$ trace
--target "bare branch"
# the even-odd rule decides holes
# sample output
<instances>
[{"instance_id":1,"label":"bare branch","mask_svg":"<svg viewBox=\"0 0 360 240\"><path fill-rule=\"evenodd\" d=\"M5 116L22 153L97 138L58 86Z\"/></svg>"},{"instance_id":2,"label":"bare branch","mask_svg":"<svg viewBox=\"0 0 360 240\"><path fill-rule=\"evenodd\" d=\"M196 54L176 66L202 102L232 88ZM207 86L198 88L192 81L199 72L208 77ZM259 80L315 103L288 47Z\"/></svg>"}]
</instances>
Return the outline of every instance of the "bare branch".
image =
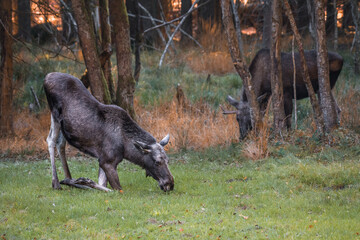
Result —
<instances>
[{"instance_id":1,"label":"bare branch","mask_svg":"<svg viewBox=\"0 0 360 240\"><path fill-rule=\"evenodd\" d=\"M194 41L196 45L198 45L202 50L203 48L203 46L194 38L185 31L184 30L180 28L181 33L182 33L193 41ZM153 19L153 20L159 23L165 23L167 22L154 18ZM137 17L134 14L128 13L128 16L131 17ZM145 16L140 16L140 18L146 19L150 19L149 17ZM175 28L176 26L175 24L171 24L169 25Z\"/></svg>"},{"instance_id":2,"label":"bare branch","mask_svg":"<svg viewBox=\"0 0 360 240\"><path fill-rule=\"evenodd\" d=\"M158 28L165 26L178 21L181 20L181 22L183 18L185 18L194 11L198 9L204 5L210 2L210 0L209 0L204 3L199 5L198 7L194 8L195 2L197 3L198 1L198 0L194 2L194 3L187 13L183 15L168 22L154 26L154 27L146 29L144 32L145 33L147 32L155 29Z\"/></svg>"},{"instance_id":3,"label":"bare branch","mask_svg":"<svg viewBox=\"0 0 360 240\"><path fill-rule=\"evenodd\" d=\"M223 112L222 112L224 115L235 114L237 113L237 111L233 111L225 110L222 105L219 105L221 109Z\"/></svg>"},{"instance_id":4,"label":"bare branch","mask_svg":"<svg viewBox=\"0 0 360 240\"><path fill-rule=\"evenodd\" d=\"M164 13L163 8L161 2L161 0L159 0L157 1L160 8L160 13L161 19L165 22L166 22ZM170 36L170 29L168 25L166 26L165 27L165 32L169 40ZM176 55L175 45L174 47L173 41L171 45L174 52Z\"/></svg>"},{"instance_id":5,"label":"bare branch","mask_svg":"<svg viewBox=\"0 0 360 240\"><path fill-rule=\"evenodd\" d=\"M293 70L294 68L293 75L293 82L294 100L294 115L295 125L295 129L297 129L297 104L296 95L297 97L296 88L296 70L295 53L295 37L293 34L292 43L292 54Z\"/></svg>"},{"instance_id":6,"label":"bare branch","mask_svg":"<svg viewBox=\"0 0 360 240\"><path fill-rule=\"evenodd\" d=\"M194 7L199 1L200 0L196 0L193 4L189 10L184 16L181 20L180 22L175 29L167 43L165 47L165 49L160 59L159 66L160 68L162 65L162 63L164 59L166 53L176 33L180 28L183 23L188 15L190 14Z\"/></svg>"},{"instance_id":7,"label":"bare branch","mask_svg":"<svg viewBox=\"0 0 360 240\"><path fill-rule=\"evenodd\" d=\"M231 4L234 17L235 21L235 25L236 33L238 41L238 45L240 50L241 56L242 57L244 52L243 47L243 45L241 33L240 20L237 9L238 9L239 4L239 0L237 0L235 5L234 1L231 1Z\"/></svg>"},{"instance_id":8,"label":"bare branch","mask_svg":"<svg viewBox=\"0 0 360 240\"><path fill-rule=\"evenodd\" d=\"M148 15L150 20L155 27L156 25L156 24L153 17L151 15L149 11L140 3L138 3L139 7ZM159 36L164 44L166 44L166 41L160 30L157 27L156 31L157 30ZM145 32L146 31L142 32L145 33Z\"/></svg>"}]
</instances>

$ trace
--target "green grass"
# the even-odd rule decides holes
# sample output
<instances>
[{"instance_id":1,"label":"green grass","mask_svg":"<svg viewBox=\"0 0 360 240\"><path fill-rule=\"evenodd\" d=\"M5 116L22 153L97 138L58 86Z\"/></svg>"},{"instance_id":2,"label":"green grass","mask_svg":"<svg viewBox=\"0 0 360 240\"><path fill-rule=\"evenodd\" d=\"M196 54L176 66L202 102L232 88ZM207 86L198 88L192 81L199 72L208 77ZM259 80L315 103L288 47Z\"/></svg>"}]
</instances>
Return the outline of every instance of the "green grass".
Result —
<instances>
[{"instance_id":1,"label":"green grass","mask_svg":"<svg viewBox=\"0 0 360 240\"><path fill-rule=\"evenodd\" d=\"M176 68L165 66L160 69L156 67L146 67L142 70L140 79L136 89L135 95L138 96L141 104L149 107L162 102L168 102L172 100L176 93L176 87L179 84L183 90L187 99L192 103L200 102L206 102L215 107L217 107L224 102L228 94L229 95L238 96L242 85L240 77L234 73L221 76L211 75L209 82L206 74L198 74L191 72L191 70L184 66L180 66Z\"/></svg>"},{"instance_id":2,"label":"green grass","mask_svg":"<svg viewBox=\"0 0 360 240\"><path fill-rule=\"evenodd\" d=\"M336 150L325 147L321 153L305 153L297 146L282 147L284 157L277 157L280 150L273 150L274 154L270 158L255 162L249 161L241 157L239 144L226 148L209 149L203 152L185 152L171 155L171 170L175 178L175 191L163 194L153 179L146 178L143 170L126 161L120 164L118 170L124 193L81 190L64 186L62 191L51 190L51 179L50 164L48 160L42 160L29 162L5 160L0 162L0 234L7 239L178 239L310 239L358 239L360 230L360 147L354 146ZM68 161L74 178L83 176L97 179L97 162L92 159L77 158Z\"/></svg>"}]
</instances>

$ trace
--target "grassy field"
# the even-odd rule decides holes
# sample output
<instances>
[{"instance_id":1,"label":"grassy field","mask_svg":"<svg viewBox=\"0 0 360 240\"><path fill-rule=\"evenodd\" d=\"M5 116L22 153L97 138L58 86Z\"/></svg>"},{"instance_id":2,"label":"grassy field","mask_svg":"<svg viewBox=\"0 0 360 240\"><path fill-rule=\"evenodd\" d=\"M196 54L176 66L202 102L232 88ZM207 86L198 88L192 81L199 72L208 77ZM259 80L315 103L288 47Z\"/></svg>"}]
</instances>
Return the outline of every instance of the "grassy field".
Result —
<instances>
[{"instance_id":1,"label":"grassy field","mask_svg":"<svg viewBox=\"0 0 360 240\"><path fill-rule=\"evenodd\" d=\"M81 77L85 66L62 57L51 57L38 53L19 55L26 63L16 62L14 74L15 85L14 102L16 110L14 118L15 138L0 139L0 235L2 239L360 239L360 83L354 73L352 56L345 51L341 53L346 61L334 91L342 112L341 127L320 140L316 133L311 113L311 106L308 100L298 101L298 128L283 134L284 139L275 139L271 132L271 116L263 143L251 137L238 144L238 126L234 116L222 116L219 104L232 109L224 100L228 94L238 98L241 87L241 80L235 73L225 44L219 44L215 38L208 38L214 45L226 47L203 52L196 50L185 51L176 57L168 57L167 65L159 69L157 65L160 54L146 51L142 53L142 70L135 94L135 105L139 124L159 139L170 133L171 139L169 146L170 166L175 179L175 191L164 194L153 179L145 178L145 171L126 161L119 165L118 170L124 192L106 193L94 190L81 190L64 186L62 192L51 189L51 173L46 142L50 121L50 117L42 86L44 76L49 72L56 71L65 72ZM73 149L68 148L70 169L74 178L88 177L96 181L98 169L96 160L79 156ZM186 97L186 107L182 109L176 99L176 88L179 83ZM30 88L35 90L40 100L40 108L30 109L34 101ZM249 61L256 53L255 48L245 56ZM113 72L116 77L116 67Z\"/></svg>"},{"instance_id":2,"label":"grassy field","mask_svg":"<svg viewBox=\"0 0 360 240\"><path fill-rule=\"evenodd\" d=\"M62 191L51 190L51 173L49 160L28 161L1 160L0 165L0 234L3 239L247 239L360 239L360 147L356 145L340 148L321 147L321 151L312 152L304 145L282 145L272 150L272 157L258 161L249 161L242 157L239 145L235 144L227 148L212 148L202 152L183 152L170 155L170 166L175 179L175 191L164 194L153 179L145 178L145 172L136 166L126 161L120 164L118 170L124 193L115 192L107 193L94 190L81 190L64 186ZM73 177L89 177L96 180L97 174L97 160L85 158L73 158L69 162Z\"/></svg>"}]
</instances>

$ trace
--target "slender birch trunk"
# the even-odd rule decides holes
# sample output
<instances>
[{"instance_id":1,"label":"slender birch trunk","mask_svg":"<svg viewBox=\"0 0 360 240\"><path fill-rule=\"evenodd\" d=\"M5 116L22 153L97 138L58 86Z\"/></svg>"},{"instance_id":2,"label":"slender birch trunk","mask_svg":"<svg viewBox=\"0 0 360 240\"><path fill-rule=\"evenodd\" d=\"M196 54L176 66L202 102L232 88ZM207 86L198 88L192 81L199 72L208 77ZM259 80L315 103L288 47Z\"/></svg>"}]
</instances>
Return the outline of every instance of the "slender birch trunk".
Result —
<instances>
[{"instance_id":1,"label":"slender birch trunk","mask_svg":"<svg viewBox=\"0 0 360 240\"><path fill-rule=\"evenodd\" d=\"M280 0L273 0L272 5L272 10L273 14L272 19L272 32L270 54L271 64L271 81L272 97L272 101L274 120L274 129L277 134L281 134L282 130L285 129L285 122L286 118L284 110L284 104L283 87L282 76L281 53L281 42L280 44L281 37L282 17L281 4Z\"/></svg>"},{"instance_id":2,"label":"slender birch trunk","mask_svg":"<svg viewBox=\"0 0 360 240\"><path fill-rule=\"evenodd\" d=\"M317 39L316 44L317 57L318 77L319 85L320 101L320 105L323 115L324 119L325 131L330 132L334 128L338 126L336 109L335 104L331 95L331 90L329 78L329 73L328 54L326 42L325 21L325 6L326 0L315 0L315 10L316 32Z\"/></svg>"},{"instance_id":3,"label":"slender birch trunk","mask_svg":"<svg viewBox=\"0 0 360 240\"><path fill-rule=\"evenodd\" d=\"M285 12L290 22L292 30L294 34L297 43L301 64L301 70L303 77L308 93L312 107L317 128L320 133L323 133L324 129L324 123L322 114L318 100L317 100L315 92L312 86L310 78L308 69L305 58L303 46L300 34L295 22L295 20L290 7L288 0L284 0Z\"/></svg>"},{"instance_id":4,"label":"slender birch trunk","mask_svg":"<svg viewBox=\"0 0 360 240\"><path fill-rule=\"evenodd\" d=\"M252 86L251 75L249 71L248 67L245 62L241 57L241 54L239 49L237 40L236 31L234 27L233 20L231 15L230 0L221 0L222 16L223 23L228 45L234 66L237 72L241 78L243 82L245 88L246 94L249 100L251 118L253 129L257 132L262 124L262 120L261 118L259 105L254 91L254 87Z\"/></svg>"}]
</instances>

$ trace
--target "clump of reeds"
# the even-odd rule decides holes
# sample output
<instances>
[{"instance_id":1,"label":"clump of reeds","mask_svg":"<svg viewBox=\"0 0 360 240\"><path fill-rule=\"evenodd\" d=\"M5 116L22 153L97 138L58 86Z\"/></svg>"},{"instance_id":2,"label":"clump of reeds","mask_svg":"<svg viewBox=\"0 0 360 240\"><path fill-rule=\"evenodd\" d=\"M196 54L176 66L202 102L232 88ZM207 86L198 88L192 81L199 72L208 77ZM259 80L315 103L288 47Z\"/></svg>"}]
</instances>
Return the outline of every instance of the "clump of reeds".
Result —
<instances>
[{"instance_id":1,"label":"clump of reeds","mask_svg":"<svg viewBox=\"0 0 360 240\"><path fill-rule=\"evenodd\" d=\"M251 131L248 137L248 141L244 144L244 147L242 151L245 157L249 158L255 161L256 160L262 159L267 157L269 153L268 145L269 145L270 126L269 121L269 110L271 103L271 99L270 97L263 119L262 124L256 132L255 131Z\"/></svg>"}]
</instances>

